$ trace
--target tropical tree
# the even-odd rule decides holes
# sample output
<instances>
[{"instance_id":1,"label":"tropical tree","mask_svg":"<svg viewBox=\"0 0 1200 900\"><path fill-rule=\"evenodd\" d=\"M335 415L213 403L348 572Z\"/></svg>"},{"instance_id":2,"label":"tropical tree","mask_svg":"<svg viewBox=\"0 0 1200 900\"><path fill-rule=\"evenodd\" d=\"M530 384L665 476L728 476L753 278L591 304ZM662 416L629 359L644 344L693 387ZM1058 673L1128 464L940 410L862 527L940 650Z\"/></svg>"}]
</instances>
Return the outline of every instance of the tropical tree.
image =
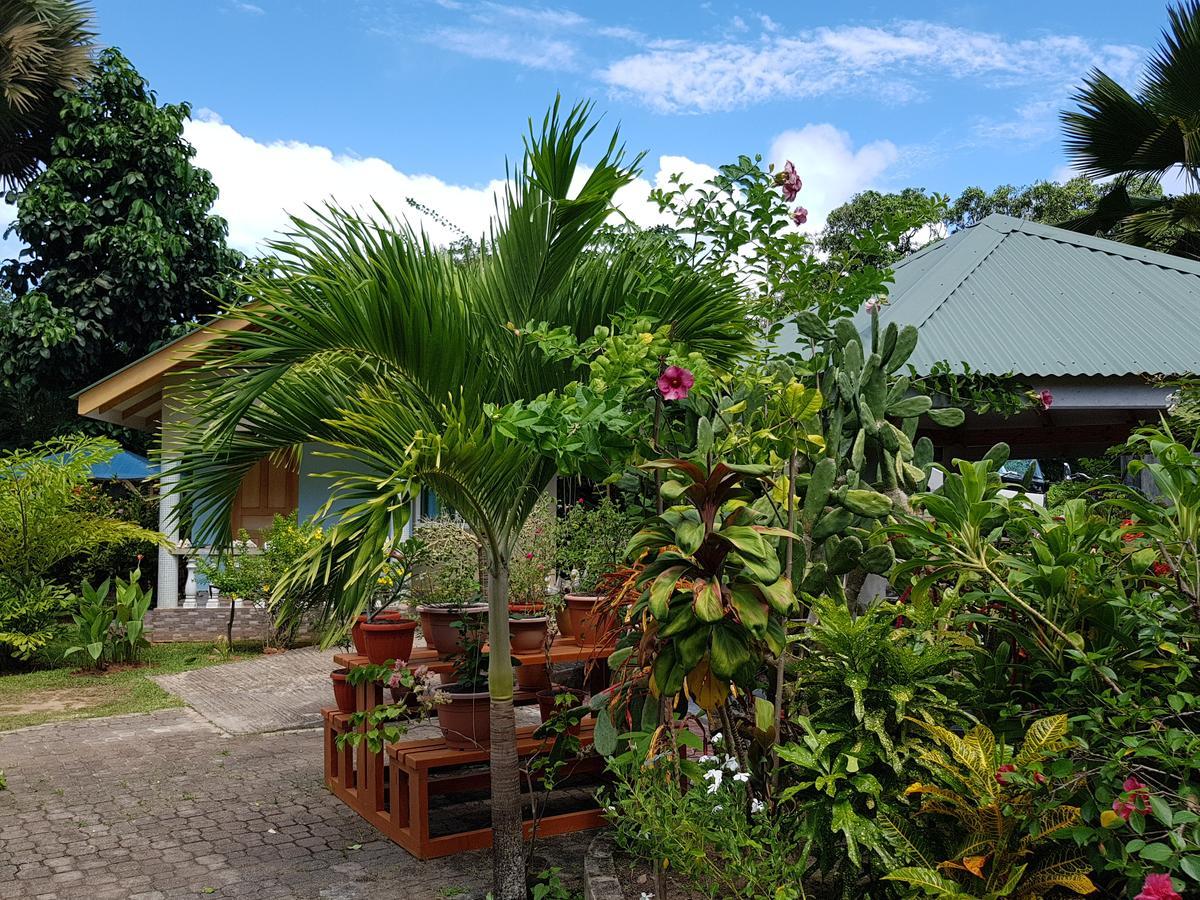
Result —
<instances>
[{"instance_id":1,"label":"tropical tree","mask_svg":"<svg viewBox=\"0 0 1200 900\"><path fill-rule=\"evenodd\" d=\"M1148 62L1138 94L1132 94L1107 74L1093 69L1073 98L1080 108L1062 113L1066 147L1075 167L1088 177L1117 180L1093 213L1074 219L1068 227L1088 233L1112 232L1116 239L1185 256L1200 257L1200 96L1195 75L1200 69L1200 0L1188 0L1168 8L1169 26ZM1173 169L1182 174L1188 186L1188 193L1165 197L1142 196L1130 186L1148 178L1157 181Z\"/></svg>"},{"instance_id":2,"label":"tropical tree","mask_svg":"<svg viewBox=\"0 0 1200 900\"><path fill-rule=\"evenodd\" d=\"M11 189L18 188L34 176L40 163L46 159L56 128L61 102L58 92L75 90L92 72L95 34L90 30L92 10L75 0L0 0L0 184Z\"/></svg>"},{"instance_id":3,"label":"tropical tree","mask_svg":"<svg viewBox=\"0 0 1200 900\"><path fill-rule=\"evenodd\" d=\"M588 377L587 366L547 350L523 322L568 327L577 341L625 321L650 319L669 326L673 338L720 366L748 349L750 325L741 293L735 282L679 265L664 270L635 249L615 249L593 240L611 211L614 192L637 176L640 157L629 161L616 133L589 173L579 166L582 146L593 130L584 104L562 116L556 102L537 133L531 125L523 157L497 203L498 216L479 254L464 258L433 246L427 236L389 218L382 209L372 221L329 206L273 243L277 266L251 274L242 287L257 303L227 312L249 327L214 336L198 374L193 425L167 449L167 468L178 473L196 522L213 523L196 539L230 543L230 511L241 479L256 461L318 441L346 465L333 479L323 540L273 592L280 601L295 587L322 582L334 588L324 624L343 633L364 606L386 559L389 540L406 523L410 497L421 485L430 488L464 517L481 541L486 559L489 615L492 788L496 898L525 897L521 818L507 606L509 563L522 527L557 470L553 457L507 437L496 426L495 409L534 399Z\"/></svg>"}]
</instances>

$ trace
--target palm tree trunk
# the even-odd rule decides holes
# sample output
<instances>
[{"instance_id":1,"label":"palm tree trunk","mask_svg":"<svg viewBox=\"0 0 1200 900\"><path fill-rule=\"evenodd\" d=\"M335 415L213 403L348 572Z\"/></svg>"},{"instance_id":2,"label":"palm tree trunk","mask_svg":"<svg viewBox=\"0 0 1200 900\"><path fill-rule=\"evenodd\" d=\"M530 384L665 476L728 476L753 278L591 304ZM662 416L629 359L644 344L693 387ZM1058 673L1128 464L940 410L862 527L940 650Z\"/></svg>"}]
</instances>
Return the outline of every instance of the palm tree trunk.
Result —
<instances>
[{"instance_id":1,"label":"palm tree trunk","mask_svg":"<svg viewBox=\"0 0 1200 900\"><path fill-rule=\"evenodd\" d=\"M514 683L508 620L509 575L507 558L497 560L495 552L489 551L488 568L489 640L490 646L488 676L490 699L491 749L490 763L493 842L494 900L524 900L527 894L523 846L523 823L513 695Z\"/></svg>"}]
</instances>

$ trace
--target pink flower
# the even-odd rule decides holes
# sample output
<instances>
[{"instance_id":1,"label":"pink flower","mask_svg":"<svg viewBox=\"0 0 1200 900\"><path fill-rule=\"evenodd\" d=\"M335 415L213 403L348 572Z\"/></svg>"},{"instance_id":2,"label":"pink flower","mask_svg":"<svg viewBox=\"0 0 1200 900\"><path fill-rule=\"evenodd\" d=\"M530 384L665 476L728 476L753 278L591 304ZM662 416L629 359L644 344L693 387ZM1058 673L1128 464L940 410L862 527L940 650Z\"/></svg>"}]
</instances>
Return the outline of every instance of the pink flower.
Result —
<instances>
[{"instance_id":1,"label":"pink flower","mask_svg":"<svg viewBox=\"0 0 1200 900\"><path fill-rule=\"evenodd\" d=\"M869 314L875 313L882 308L883 302L882 298L874 297L864 303L864 310Z\"/></svg>"},{"instance_id":2,"label":"pink flower","mask_svg":"<svg viewBox=\"0 0 1200 900\"><path fill-rule=\"evenodd\" d=\"M792 219L797 226L804 225L808 219L808 212L806 208L802 206L795 208L792 214Z\"/></svg>"},{"instance_id":3,"label":"pink flower","mask_svg":"<svg viewBox=\"0 0 1200 900\"><path fill-rule=\"evenodd\" d=\"M526 552L525 557L528 560L532 560L534 556L535 555L531 552Z\"/></svg>"},{"instance_id":4,"label":"pink flower","mask_svg":"<svg viewBox=\"0 0 1200 900\"><path fill-rule=\"evenodd\" d=\"M1050 390L1044 389L1039 394L1038 398L1043 410L1047 410L1053 405L1053 396Z\"/></svg>"},{"instance_id":5,"label":"pink flower","mask_svg":"<svg viewBox=\"0 0 1200 900\"><path fill-rule=\"evenodd\" d=\"M667 368L657 379L657 387L665 400L680 400L686 398L695 381L693 373L686 369L672 365Z\"/></svg>"},{"instance_id":6,"label":"pink flower","mask_svg":"<svg viewBox=\"0 0 1200 900\"><path fill-rule=\"evenodd\" d=\"M1157 873L1147 875L1143 884L1141 892L1136 896L1134 900L1182 900L1181 895L1174 890L1172 879L1168 874Z\"/></svg>"},{"instance_id":7,"label":"pink flower","mask_svg":"<svg viewBox=\"0 0 1200 900\"><path fill-rule=\"evenodd\" d=\"M789 160L784 163L783 170L775 176L775 183L782 188L784 198L788 203L795 199L804 184L798 175L793 162Z\"/></svg>"},{"instance_id":8,"label":"pink flower","mask_svg":"<svg viewBox=\"0 0 1200 900\"><path fill-rule=\"evenodd\" d=\"M1144 815L1150 811L1148 787L1131 775L1123 783L1123 795L1117 799L1113 801L1112 808L1115 813L1127 822L1134 811Z\"/></svg>"},{"instance_id":9,"label":"pink flower","mask_svg":"<svg viewBox=\"0 0 1200 900\"><path fill-rule=\"evenodd\" d=\"M1009 782L1005 776L1016 771L1016 766L1013 764L1005 764L998 767L995 775L995 779L1000 785L1005 785Z\"/></svg>"}]
</instances>

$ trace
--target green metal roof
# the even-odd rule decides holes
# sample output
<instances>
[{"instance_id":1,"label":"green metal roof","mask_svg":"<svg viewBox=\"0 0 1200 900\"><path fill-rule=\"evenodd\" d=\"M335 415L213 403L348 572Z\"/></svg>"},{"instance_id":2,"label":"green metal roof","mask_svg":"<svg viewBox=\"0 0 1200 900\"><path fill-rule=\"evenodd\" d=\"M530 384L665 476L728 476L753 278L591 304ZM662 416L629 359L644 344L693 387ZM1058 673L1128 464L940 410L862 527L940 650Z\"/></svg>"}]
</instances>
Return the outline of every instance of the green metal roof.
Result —
<instances>
[{"instance_id":1,"label":"green metal roof","mask_svg":"<svg viewBox=\"0 0 1200 900\"><path fill-rule=\"evenodd\" d=\"M1171 375L1200 372L1200 262L1001 215L993 215L900 261L894 267L895 279L879 323L915 324L921 332L912 363L922 375L937 361L964 362L984 373L1032 376L1118 376L1144 374ZM870 325L865 313L857 321L864 334Z\"/></svg>"}]
</instances>

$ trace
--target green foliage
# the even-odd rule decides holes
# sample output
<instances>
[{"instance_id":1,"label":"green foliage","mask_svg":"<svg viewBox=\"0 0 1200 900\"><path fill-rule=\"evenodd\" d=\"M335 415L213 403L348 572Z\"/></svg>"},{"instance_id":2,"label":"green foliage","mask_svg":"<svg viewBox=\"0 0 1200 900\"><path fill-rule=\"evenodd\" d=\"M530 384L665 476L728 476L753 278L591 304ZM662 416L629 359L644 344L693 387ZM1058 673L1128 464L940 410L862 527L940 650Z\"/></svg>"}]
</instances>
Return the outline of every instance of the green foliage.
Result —
<instances>
[{"instance_id":1,"label":"green foliage","mask_svg":"<svg viewBox=\"0 0 1200 900\"><path fill-rule=\"evenodd\" d=\"M0 452L0 577L13 581L27 581L48 575L63 562L111 545L162 541L158 534L109 515L110 511L91 503L88 482L91 466L110 460L118 450L116 443L105 439L76 436L36 444L32 449Z\"/></svg>"},{"instance_id":2,"label":"green foliage","mask_svg":"<svg viewBox=\"0 0 1200 900\"><path fill-rule=\"evenodd\" d=\"M1163 173L1179 168L1193 186L1197 183L1197 167L1190 130L1179 124L1200 114L1192 73L1200 63L1200 5L1189 0L1167 8L1170 26L1163 34L1163 40L1146 63L1138 94L1132 94L1110 76L1096 69L1086 75L1073 98L1078 108L1062 113L1066 148L1075 167L1090 177L1114 179L1112 187L1094 212L1070 222L1072 228L1089 233L1110 233L1110 237L1138 245L1194 258L1200 253L1200 196L1193 192L1162 198L1160 184ZM1146 196L1145 185L1156 187L1158 196Z\"/></svg>"},{"instance_id":3,"label":"green foliage","mask_svg":"<svg viewBox=\"0 0 1200 900\"><path fill-rule=\"evenodd\" d=\"M6 189L18 188L35 175L39 165L47 160L51 143L58 131L58 119L64 102L58 92L73 92L93 71L94 38L91 9L74 0L6 0L0 6L0 47L5 48L0 63L0 183Z\"/></svg>"},{"instance_id":4,"label":"green foliage","mask_svg":"<svg viewBox=\"0 0 1200 900\"><path fill-rule=\"evenodd\" d=\"M78 388L148 352L172 326L215 312L218 298L230 295L228 275L242 263L241 255L225 247L226 223L209 213L218 193L208 173L192 165L194 149L182 139L183 124L191 113L187 104L159 106L153 93L119 50L102 51L97 73L74 93L62 95L59 125L44 168L16 197L16 217L12 229L29 251L3 268L3 284L14 299L0 306L0 383L12 390L52 384L63 393Z\"/></svg>"},{"instance_id":5,"label":"green foliage","mask_svg":"<svg viewBox=\"0 0 1200 900\"><path fill-rule=\"evenodd\" d=\"M922 188L907 188L898 193L883 193L872 190L860 192L830 213L818 242L821 250L832 255L853 254L862 235L870 233L888 220L901 220L907 227L899 232L896 239L880 246L878 252L862 257L862 264L884 268L920 248L919 239L929 240L931 236L927 233L941 224L946 211L946 198L928 194Z\"/></svg>"},{"instance_id":6,"label":"green foliage","mask_svg":"<svg viewBox=\"0 0 1200 900\"><path fill-rule=\"evenodd\" d=\"M41 579L17 580L0 577L0 668L4 668L10 658L27 661L52 642L60 629L60 622L71 606L74 598L67 589Z\"/></svg>"},{"instance_id":7,"label":"green foliage","mask_svg":"<svg viewBox=\"0 0 1200 900\"><path fill-rule=\"evenodd\" d=\"M805 896L804 877L809 865L804 840L786 817L773 815L754 796L746 781L737 779L740 772L734 757L704 757L692 765L686 790L665 760L644 761L640 754L628 754L609 763L616 782L605 800L615 839L627 853L666 865L697 897L796 900Z\"/></svg>"},{"instance_id":8,"label":"green foliage","mask_svg":"<svg viewBox=\"0 0 1200 900\"><path fill-rule=\"evenodd\" d=\"M71 614L75 627L68 639L68 645L62 654L65 660L82 653L94 669L103 669L108 662L138 663L141 653L150 646L144 632L144 619L152 604L152 592L142 588L139 582L141 572L135 568L128 579L117 578L114 595L110 590L110 582L108 578L95 589L87 582L83 582L77 610Z\"/></svg>"},{"instance_id":9,"label":"green foliage","mask_svg":"<svg viewBox=\"0 0 1200 900\"><path fill-rule=\"evenodd\" d=\"M1108 188L1086 177L1079 176L1062 183L1042 180L1021 188L1011 185L1000 185L989 192L977 186L967 187L949 208L948 223L953 230L971 227L993 213L997 213L1044 224L1056 225L1093 209Z\"/></svg>"},{"instance_id":10,"label":"green foliage","mask_svg":"<svg viewBox=\"0 0 1200 900\"><path fill-rule=\"evenodd\" d=\"M569 507L559 526L555 559L558 569L575 579L575 589L585 593L595 590L602 576L616 570L625 557L625 549L638 526L639 518L623 509L605 495L595 505L589 506L581 500Z\"/></svg>"},{"instance_id":11,"label":"green foliage","mask_svg":"<svg viewBox=\"0 0 1200 900\"><path fill-rule=\"evenodd\" d=\"M438 606L456 606L475 601L480 595L480 543L465 522L454 516L442 515L434 519L421 522L414 533L428 548L428 559L419 567L412 580L410 597L415 604Z\"/></svg>"},{"instance_id":12,"label":"green foliage","mask_svg":"<svg viewBox=\"0 0 1200 900\"><path fill-rule=\"evenodd\" d=\"M531 900L576 900L578 895L573 893L566 887L561 878L561 867L552 867L539 873L531 889Z\"/></svg>"},{"instance_id":13,"label":"green foliage","mask_svg":"<svg viewBox=\"0 0 1200 900\"><path fill-rule=\"evenodd\" d=\"M560 530L553 498L548 496L533 511L522 527L516 550L510 561L510 599L512 603L532 605L545 605L551 597L547 593L547 579L555 575L555 561Z\"/></svg>"},{"instance_id":14,"label":"green foliage","mask_svg":"<svg viewBox=\"0 0 1200 900\"><path fill-rule=\"evenodd\" d=\"M1086 860L1069 852L1055 852L1055 841L1062 838L1079 820L1079 809L1056 801L1041 771L1049 761L1069 748L1067 716L1057 714L1031 723L1020 747L1013 752L1000 744L989 730L980 724L962 736L939 726L919 722L937 744L921 750L920 757L932 780L910 784L905 794L922 798L918 815L927 820L933 816L940 824L940 831L927 830L917 838L900 819L890 821L888 831L900 860L908 862L885 877L912 887L913 894L958 898L1011 898L1035 900L1059 890L1082 896L1096 892Z\"/></svg>"}]
</instances>

